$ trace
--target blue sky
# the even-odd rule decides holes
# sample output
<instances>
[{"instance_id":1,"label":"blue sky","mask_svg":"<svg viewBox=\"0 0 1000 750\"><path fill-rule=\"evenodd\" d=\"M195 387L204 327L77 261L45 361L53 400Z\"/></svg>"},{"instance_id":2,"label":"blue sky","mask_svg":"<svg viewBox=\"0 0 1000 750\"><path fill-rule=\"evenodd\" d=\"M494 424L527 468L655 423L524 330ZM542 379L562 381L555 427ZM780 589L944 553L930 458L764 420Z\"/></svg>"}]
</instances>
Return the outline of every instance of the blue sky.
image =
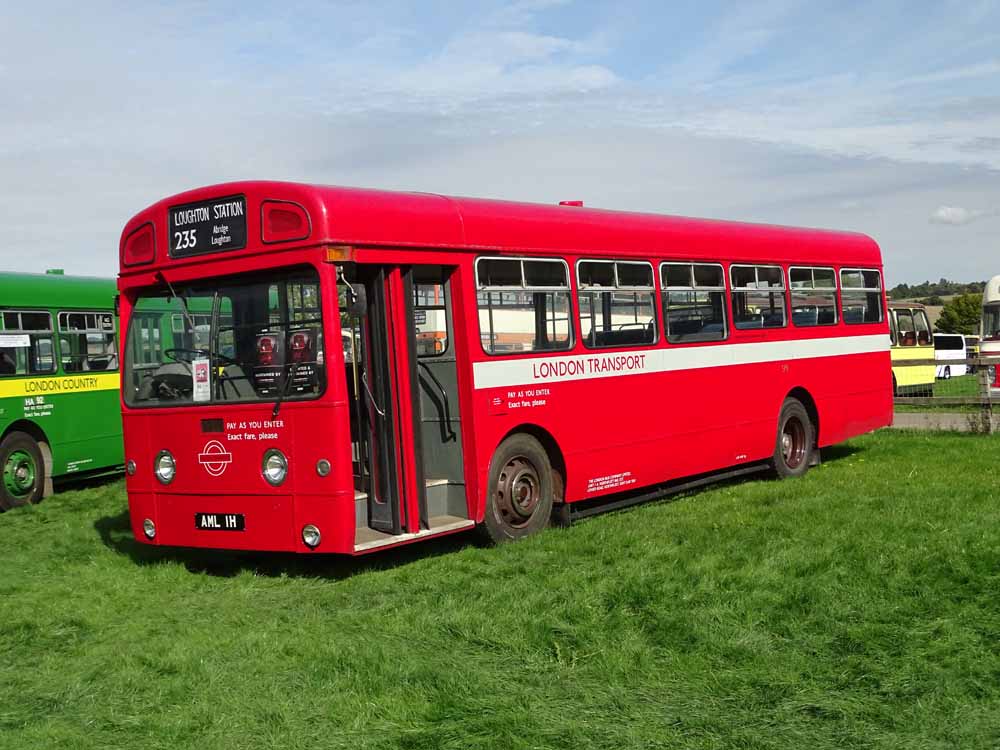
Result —
<instances>
[{"instance_id":1,"label":"blue sky","mask_svg":"<svg viewBox=\"0 0 1000 750\"><path fill-rule=\"evenodd\" d=\"M554 0L502 2L292 2L170 3L5 4L0 10L0 221L4 229L0 268L22 270L62 267L71 272L114 274L118 232L130 215L163 196L194 186L237 178L289 179L549 202L571 198L596 206L857 230L869 233L883 246L889 284L926 278L983 279L1000 272L1000 2L737 3L589 2Z\"/></svg>"}]
</instances>

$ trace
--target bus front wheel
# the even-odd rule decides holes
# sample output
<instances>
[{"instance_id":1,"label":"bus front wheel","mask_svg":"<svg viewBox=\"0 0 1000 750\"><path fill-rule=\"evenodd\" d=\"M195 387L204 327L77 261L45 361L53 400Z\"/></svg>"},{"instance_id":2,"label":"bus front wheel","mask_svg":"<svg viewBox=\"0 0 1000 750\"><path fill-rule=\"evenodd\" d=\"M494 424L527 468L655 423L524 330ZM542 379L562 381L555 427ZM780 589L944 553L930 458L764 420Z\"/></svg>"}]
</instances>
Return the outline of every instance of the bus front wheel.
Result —
<instances>
[{"instance_id":1,"label":"bus front wheel","mask_svg":"<svg viewBox=\"0 0 1000 750\"><path fill-rule=\"evenodd\" d=\"M775 473L781 478L802 476L808 469L812 458L815 438L814 428L807 412L801 402L793 398L785 399L779 414L777 436L773 460Z\"/></svg>"},{"instance_id":2,"label":"bus front wheel","mask_svg":"<svg viewBox=\"0 0 1000 750\"><path fill-rule=\"evenodd\" d=\"M29 503L35 503L42 499L45 482L45 472L42 454L36 441L28 434L21 432L12 432L0 442L0 470L2 470L2 484L0 484L0 510L6 510Z\"/></svg>"},{"instance_id":3,"label":"bus front wheel","mask_svg":"<svg viewBox=\"0 0 1000 750\"><path fill-rule=\"evenodd\" d=\"M547 452L538 440L528 434L515 434L503 441L498 447L491 462L484 521L481 528L490 541L498 543L524 538L544 528L549 522L553 504L553 472Z\"/></svg>"}]
</instances>

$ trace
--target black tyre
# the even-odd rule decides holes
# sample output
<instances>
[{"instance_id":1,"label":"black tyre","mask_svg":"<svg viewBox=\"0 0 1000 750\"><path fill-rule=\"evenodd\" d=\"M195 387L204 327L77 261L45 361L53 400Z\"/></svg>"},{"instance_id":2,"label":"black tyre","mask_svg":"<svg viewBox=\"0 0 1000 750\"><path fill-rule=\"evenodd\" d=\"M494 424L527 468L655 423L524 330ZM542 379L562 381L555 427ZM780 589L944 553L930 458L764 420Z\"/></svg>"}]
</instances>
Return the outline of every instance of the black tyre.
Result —
<instances>
[{"instance_id":1,"label":"black tyre","mask_svg":"<svg viewBox=\"0 0 1000 750\"><path fill-rule=\"evenodd\" d=\"M781 478L801 476L808 470L813 454L815 438L815 429L804 406L796 399L788 397L783 404L779 414L776 444L773 459L775 473Z\"/></svg>"},{"instance_id":2,"label":"black tyre","mask_svg":"<svg viewBox=\"0 0 1000 750\"><path fill-rule=\"evenodd\" d=\"M515 434L503 441L495 452L490 466L484 522L480 528L489 540L495 543L517 540L534 534L548 525L552 513L554 488L552 467L545 449L534 437L524 434Z\"/></svg>"},{"instance_id":3,"label":"black tyre","mask_svg":"<svg viewBox=\"0 0 1000 750\"><path fill-rule=\"evenodd\" d=\"M45 469L42 454L36 441L28 434L21 432L11 432L0 444L0 510L5 510L41 500L45 483Z\"/></svg>"},{"instance_id":4,"label":"black tyre","mask_svg":"<svg viewBox=\"0 0 1000 750\"><path fill-rule=\"evenodd\" d=\"M951 378L951 373L950 366L945 366L943 373L943 377L946 381L947 380Z\"/></svg>"}]
</instances>

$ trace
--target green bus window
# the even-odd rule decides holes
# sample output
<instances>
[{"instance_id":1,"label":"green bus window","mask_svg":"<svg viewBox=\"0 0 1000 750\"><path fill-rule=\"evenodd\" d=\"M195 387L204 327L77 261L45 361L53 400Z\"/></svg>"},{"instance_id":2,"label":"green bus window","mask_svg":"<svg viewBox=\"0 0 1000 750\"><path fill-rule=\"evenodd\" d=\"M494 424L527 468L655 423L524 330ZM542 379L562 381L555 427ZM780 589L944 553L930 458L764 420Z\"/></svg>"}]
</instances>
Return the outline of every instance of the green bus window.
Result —
<instances>
[{"instance_id":1,"label":"green bus window","mask_svg":"<svg viewBox=\"0 0 1000 750\"><path fill-rule=\"evenodd\" d=\"M64 372L71 373L89 371L113 371L118 369L118 363L114 316L109 312L83 311L66 311L57 313L60 336L60 359Z\"/></svg>"},{"instance_id":2,"label":"green bus window","mask_svg":"<svg viewBox=\"0 0 1000 750\"><path fill-rule=\"evenodd\" d=\"M20 376L52 373L55 369L55 358L50 313L43 311L4 311L0 319L0 376Z\"/></svg>"}]
</instances>

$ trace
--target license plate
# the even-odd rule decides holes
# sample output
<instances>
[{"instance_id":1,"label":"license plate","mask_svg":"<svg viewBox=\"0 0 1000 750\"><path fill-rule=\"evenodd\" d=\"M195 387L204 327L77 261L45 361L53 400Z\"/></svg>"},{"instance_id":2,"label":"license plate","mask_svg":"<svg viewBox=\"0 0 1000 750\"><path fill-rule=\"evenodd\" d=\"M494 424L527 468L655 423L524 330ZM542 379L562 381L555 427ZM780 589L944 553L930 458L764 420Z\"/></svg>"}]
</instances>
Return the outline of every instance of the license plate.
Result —
<instances>
[{"instance_id":1,"label":"license plate","mask_svg":"<svg viewBox=\"0 0 1000 750\"><path fill-rule=\"evenodd\" d=\"M197 530L216 531L245 531L245 519L243 514L205 513L195 513L195 526Z\"/></svg>"}]
</instances>

